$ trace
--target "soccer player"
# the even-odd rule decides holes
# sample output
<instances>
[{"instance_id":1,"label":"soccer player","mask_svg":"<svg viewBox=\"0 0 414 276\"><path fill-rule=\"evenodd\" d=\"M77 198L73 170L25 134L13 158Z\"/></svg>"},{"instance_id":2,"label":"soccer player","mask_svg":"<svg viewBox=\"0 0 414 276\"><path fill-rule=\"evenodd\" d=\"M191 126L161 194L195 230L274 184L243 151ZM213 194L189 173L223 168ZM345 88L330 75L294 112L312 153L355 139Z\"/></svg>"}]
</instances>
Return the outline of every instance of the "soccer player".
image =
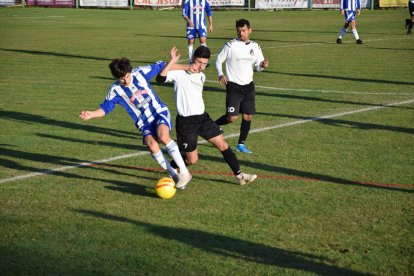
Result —
<instances>
[{"instance_id":1,"label":"soccer player","mask_svg":"<svg viewBox=\"0 0 414 276\"><path fill-rule=\"evenodd\" d=\"M337 39L337 44L342 44L342 39L343 37L346 33L349 26L350 24L351 26L352 32L356 41L357 44L362 44L364 43L359 37L358 33L356 29L356 16L361 14L360 13L361 9L361 5L360 0L341 0L340 7L340 14L344 16L345 18L345 23L343 27L340 32L339 36Z\"/></svg>"},{"instance_id":2,"label":"soccer player","mask_svg":"<svg viewBox=\"0 0 414 276\"><path fill-rule=\"evenodd\" d=\"M238 38L225 43L217 57L216 62L216 67L218 74L220 85L226 85L226 114L215 121L219 125L225 125L236 121L240 112L242 115L242 119L238 144L236 150L243 153L252 153L245 144L251 125L252 116L256 113L255 104L255 88L253 80L253 68L257 71L261 71L269 66L268 60L264 58L261 48L258 43L250 40L250 35L252 31L249 21L244 19L236 20L236 29ZM226 60L226 72L227 76L223 74L222 64Z\"/></svg>"},{"instance_id":3,"label":"soccer player","mask_svg":"<svg viewBox=\"0 0 414 276\"><path fill-rule=\"evenodd\" d=\"M408 4L409 8L409 10L411 18L405 20L405 26L407 29L407 34L411 34L412 33L412 29L414 24L414 0L409 0Z\"/></svg>"},{"instance_id":4,"label":"soccer player","mask_svg":"<svg viewBox=\"0 0 414 276\"><path fill-rule=\"evenodd\" d=\"M187 33L186 35L188 43L188 54L190 62L191 63L193 52L195 38L198 36L200 44L207 47L207 33L206 26L205 15L207 15L209 23L209 33L213 32L213 21L212 12L208 0L186 0L183 6L182 15L187 23Z\"/></svg>"},{"instance_id":5,"label":"soccer player","mask_svg":"<svg viewBox=\"0 0 414 276\"><path fill-rule=\"evenodd\" d=\"M166 64L165 62L159 62L146 66L140 66L133 69L128 58L122 58L120 59L114 59L109 65L112 75L116 80L110 87L105 99L98 109L91 111L82 111L79 117L84 120L102 117L114 110L116 104L122 106L128 113L143 136L143 142L147 146L153 157L162 168L168 171L170 175L179 186L185 186L192 179L191 175L186 167L175 141L170 138L171 122L170 114L168 108L160 99L150 85L149 80L158 74ZM161 151L158 141L166 145L169 154L181 170L178 176ZM176 68L183 68L181 65Z\"/></svg>"},{"instance_id":6,"label":"soccer player","mask_svg":"<svg viewBox=\"0 0 414 276\"><path fill-rule=\"evenodd\" d=\"M193 59L194 59L188 70L171 70L180 57L175 46L171 50L171 59L167 66L163 69L157 77L157 81L161 83L168 82L174 82L175 100L178 114L176 118L176 124L177 142L181 151L185 153L185 160L188 165L194 164L198 161L197 140L199 135L216 147L221 153L225 161L229 166L234 174L238 183L242 185L248 184L256 179L257 175L253 174L249 174L241 172L238 159L225 140L220 127L213 121L205 110L205 106L202 95L204 82L206 78L203 72L207 66L210 56L210 50L204 46L200 46L195 50ZM180 188L179 184L176 188Z\"/></svg>"}]
</instances>

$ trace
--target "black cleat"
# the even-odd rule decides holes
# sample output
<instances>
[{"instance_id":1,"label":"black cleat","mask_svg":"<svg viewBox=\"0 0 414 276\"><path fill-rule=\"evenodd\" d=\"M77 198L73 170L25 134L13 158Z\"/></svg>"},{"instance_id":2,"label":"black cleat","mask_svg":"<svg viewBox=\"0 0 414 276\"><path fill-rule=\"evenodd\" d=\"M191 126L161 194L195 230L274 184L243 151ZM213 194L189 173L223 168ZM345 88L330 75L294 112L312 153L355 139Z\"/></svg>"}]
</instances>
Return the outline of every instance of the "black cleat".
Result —
<instances>
[{"instance_id":1,"label":"black cleat","mask_svg":"<svg viewBox=\"0 0 414 276\"><path fill-rule=\"evenodd\" d=\"M338 44L342 44L342 39L338 38L337 37L336 43Z\"/></svg>"},{"instance_id":2,"label":"black cleat","mask_svg":"<svg viewBox=\"0 0 414 276\"><path fill-rule=\"evenodd\" d=\"M361 39L357 39L359 40L356 40L356 44L364 44L364 43Z\"/></svg>"},{"instance_id":3,"label":"black cleat","mask_svg":"<svg viewBox=\"0 0 414 276\"><path fill-rule=\"evenodd\" d=\"M410 24L411 20L411 19L406 19L405 22L405 27L407 30Z\"/></svg>"}]
</instances>

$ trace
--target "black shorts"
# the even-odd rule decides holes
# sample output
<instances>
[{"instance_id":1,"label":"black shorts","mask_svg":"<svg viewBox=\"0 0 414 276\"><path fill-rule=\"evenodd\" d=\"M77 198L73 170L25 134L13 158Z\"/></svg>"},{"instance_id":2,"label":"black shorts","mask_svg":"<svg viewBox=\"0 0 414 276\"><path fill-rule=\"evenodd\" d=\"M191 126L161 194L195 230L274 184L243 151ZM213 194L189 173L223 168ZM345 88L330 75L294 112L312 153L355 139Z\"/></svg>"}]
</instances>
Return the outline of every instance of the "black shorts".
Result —
<instances>
[{"instance_id":1,"label":"black shorts","mask_svg":"<svg viewBox=\"0 0 414 276\"><path fill-rule=\"evenodd\" d=\"M210 117L208 113L204 113L204 114L185 117L177 115L176 119L176 123L177 141L180 151L189 152L194 151L197 147L197 139L200 135L203 139L208 140L217 136L223 133L221 129Z\"/></svg>"},{"instance_id":2,"label":"black shorts","mask_svg":"<svg viewBox=\"0 0 414 276\"><path fill-rule=\"evenodd\" d=\"M236 116L240 114L247 114L251 115L256 113L255 104L255 87L253 82L246 85L239 85L232 82L228 82L226 88L226 116Z\"/></svg>"},{"instance_id":3,"label":"black shorts","mask_svg":"<svg viewBox=\"0 0 414 276\"><path fill-rule=\"evenodd\" d=\"M409 0L409 8L410 16L413 17L414 15L414 3L411 3Z\"/></svg>"}]
</instances>

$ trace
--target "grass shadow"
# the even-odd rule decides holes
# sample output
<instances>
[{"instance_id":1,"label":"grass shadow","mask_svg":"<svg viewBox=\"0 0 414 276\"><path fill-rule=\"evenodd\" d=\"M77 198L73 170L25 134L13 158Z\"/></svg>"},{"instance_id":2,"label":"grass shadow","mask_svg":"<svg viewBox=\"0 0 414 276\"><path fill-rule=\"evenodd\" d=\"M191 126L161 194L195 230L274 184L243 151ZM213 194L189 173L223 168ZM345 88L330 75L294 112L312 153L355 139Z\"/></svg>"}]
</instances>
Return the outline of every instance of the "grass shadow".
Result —
<instances>
[{"instance_id":1,"label":"grass shadow","mask_svg":"<svg viewBox=\"0 0 414 276\"><path fill-rule=\"evenodd\" d=\"M221 257L242 260L249 263L254 263L267 265L313 273L321 275L369 275L345 268L341 268L333 265L334 261L329 259L312 254L292 251L230 237L193 229L157 225L149 223L118 216L90 210L75 209L72 211L88 216L100 219L131 224L137 227L145 229L149 233L153 235L164 239L168 241L176 241Z\"/></svg>"}]
</instances>

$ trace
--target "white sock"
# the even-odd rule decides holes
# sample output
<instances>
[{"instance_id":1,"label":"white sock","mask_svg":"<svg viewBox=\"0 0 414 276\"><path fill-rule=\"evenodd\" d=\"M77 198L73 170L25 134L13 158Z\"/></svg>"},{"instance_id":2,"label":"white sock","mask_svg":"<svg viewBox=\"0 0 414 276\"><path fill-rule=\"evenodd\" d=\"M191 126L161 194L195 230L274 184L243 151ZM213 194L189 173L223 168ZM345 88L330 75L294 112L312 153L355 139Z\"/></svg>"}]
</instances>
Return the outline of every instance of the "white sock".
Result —
<instances>
[{"instance_id":1,"label":"white sock","mask_svg":"<svg viewBox=\"0 0 414 276\"><path fill-rule=\"evenodd\" d=\"M173 177L177 175L173 168L171 167L170 163L165 157L161 151L161 149L158 153L152 154L153 157L157 162L163 169L168 171L171 176Z\"/></svg>"},{"instance_id":2,"label":"white sock","mask_svg":"<svg viewBox=\"0 0 414 276\"><path fill-rule=\"evenodd\" d=\"M358 33L356 29L352 30L352 32L355 38L356 41L357 39L358 41L359 37Z\"/></svg>"},{"instance_id":3,"label":"white sock","mask_svg":"<svg viewBox=\"0 0 414 276\"><path fill-rule=\"evenodd\" d=\"M189 43L188 48L188 53L190 61L191 62L193 54L193 44L190 45Z\"/></svg>"},{"instance_id":4,"label":"white sock","mask_svg":"<svg viewBox=\"0 0 414 276\"><path fill-rule=\"evenodd\" d=\"M180 170L180 173L184 173L185 174L189 172L183 160L178 147L174 140L171 140L166 146L169 153L169 154L176 163Z\"/></svg>"},{"instance_id":5,"label":"white sock","mask_svg":"<svg viewBox=\"0 0 414 276\"><path fill-rule=\"evenodd\" d=\"M347 30L344 28L342 28L340 34L339 35L339 39L343 39L341 38L346 34Z\"/></svg>"}]
</instances>

